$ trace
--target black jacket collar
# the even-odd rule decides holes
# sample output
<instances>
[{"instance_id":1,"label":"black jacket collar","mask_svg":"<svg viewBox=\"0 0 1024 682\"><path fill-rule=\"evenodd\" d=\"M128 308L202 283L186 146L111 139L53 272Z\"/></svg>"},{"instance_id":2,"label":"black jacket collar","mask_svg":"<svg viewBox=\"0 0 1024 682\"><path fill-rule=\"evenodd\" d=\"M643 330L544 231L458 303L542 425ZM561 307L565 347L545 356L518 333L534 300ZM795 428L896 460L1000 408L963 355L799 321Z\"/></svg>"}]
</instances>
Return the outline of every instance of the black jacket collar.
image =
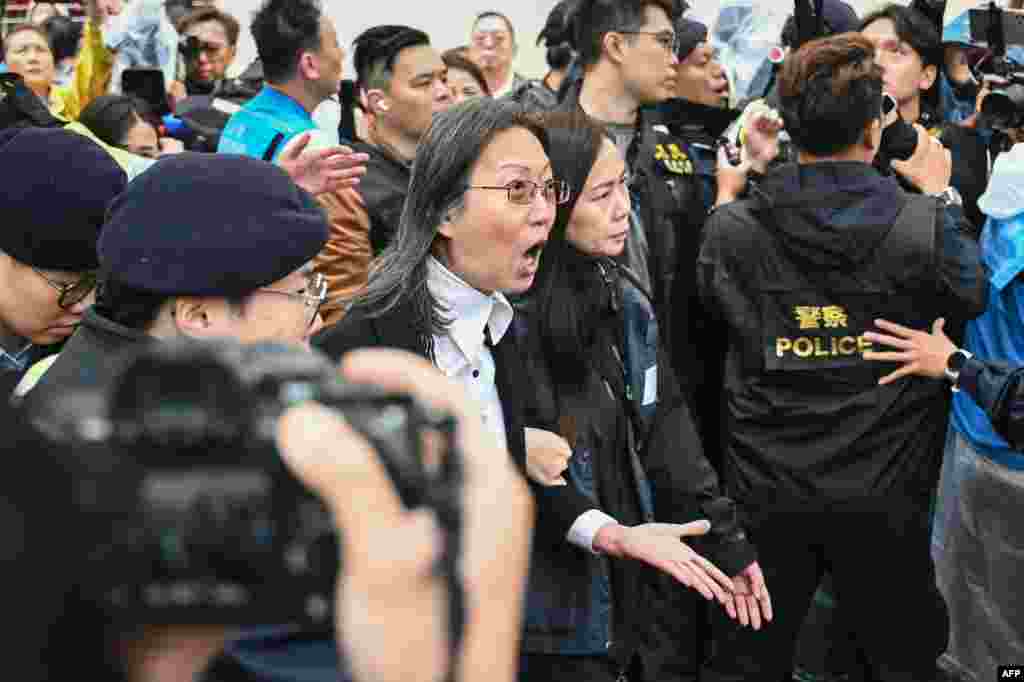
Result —
<instances>
[{"instance_id":1,"label":"black jacket collar","mask_svg":"<svg viewBox=\"0 0 1024 682\"><path fill-rule=\"evenodd\" d=\"M652 114L653 119L669 127L673 133L685 137L692 137L686 134L689 131L706 134L715 139L721 136L733 122L737 120L741 114L739 110L709 106L692 102L684 99L676 98L664 102L656 106Z\"/></svg>"},{"instance_id":2,"label":"black jacket collar","mask_svg":"<svg viewBox=\"0 0 1024 682\"><path fill-rule=\"evenodd\" d=\"M411 306L403 303L384 314L373 317L358 308L353 309L337 324L318 335L312 344L327 354L332 360L337 361L348 351L366 347L384 347L400 349L430 360L426 341L410 321L415 318ZM496 367L496 384L503 409L508 447L513 458L521 467L525 467L524 403L529 395L522 379L525 372L515 333L511 329L492 349Z\"/></svg>"}]
</instances>

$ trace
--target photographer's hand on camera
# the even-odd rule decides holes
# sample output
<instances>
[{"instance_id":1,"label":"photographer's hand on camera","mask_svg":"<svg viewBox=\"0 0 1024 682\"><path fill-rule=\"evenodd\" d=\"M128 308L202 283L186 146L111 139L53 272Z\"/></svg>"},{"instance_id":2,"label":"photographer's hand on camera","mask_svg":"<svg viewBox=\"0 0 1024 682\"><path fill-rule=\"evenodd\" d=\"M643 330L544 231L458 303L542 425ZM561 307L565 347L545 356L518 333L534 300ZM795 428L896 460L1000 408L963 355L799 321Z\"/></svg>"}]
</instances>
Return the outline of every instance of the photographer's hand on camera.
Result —
<instances>
[{"instance_id":1,"label":"photographer's hand on camera","mask_svg":"<svg viewBox=\"0 0 1024 682\"><path fill-rule=\"evenodd\" d=\"M345 538L337 596L337 636L357 680L379 681L437 680L448 667L445 582L435 573L435 562L442 549L441 533L432 512L405 510L374 450L335 413L311 403L289 410L281 420L278 439L283 458L304 483L319 494L333 514L338 533ZM372 384L392 392L411 394L425 405L450 413L458 420L457 436L464 458L462 578L466 592L467 622L455 679L512 681L517 667L523 596L533 515L532 500L520 475L514 470L508 454L497 446L459 387L419 358L397 351L369 350L350 354L343 360L343 375L353 383ZM396 654L395 643L402 645L401 655Z\"/></svg>"},{"instance_id":2,"label":"photographer's hand on camera","mask_svg":"<svg viewBox=\"0 0 1024 682\"><path fill-rule=\"evenodd\" d=\"M912 156L905 161L893 160L890 165L898 174L923 193L928 194L937 194L949 187L952 174L952 153L937 139L933 137L919 124L914 124L919 141Z\"/></svg>"}]
</instances>

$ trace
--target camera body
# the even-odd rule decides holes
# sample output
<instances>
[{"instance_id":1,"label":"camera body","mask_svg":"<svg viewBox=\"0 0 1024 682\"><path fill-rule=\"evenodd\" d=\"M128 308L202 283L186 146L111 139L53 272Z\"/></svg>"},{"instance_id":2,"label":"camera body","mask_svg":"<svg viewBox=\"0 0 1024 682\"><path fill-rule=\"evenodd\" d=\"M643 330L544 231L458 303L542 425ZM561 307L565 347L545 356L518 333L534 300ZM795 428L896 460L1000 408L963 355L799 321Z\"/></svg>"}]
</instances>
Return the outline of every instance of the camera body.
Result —
<instances>
[{"instance_id":1,"label":"camera body","mask_svg":"<svg viewBox=\"0 0 1024 682\"><path fill-rule=\"evenodd\" d=\"M1004 132L1024 126L1024 67L1004 57L982 61L979 65L978 71L982 78L992 84L992 91L983 99L980 112L982 123L987 127L997 131Z\"/></svg>"},{"instance_id":2,"label":"camera body","mask_svg":"<svg viewBox=\"0 0 1024 682\"><path fill-rule=\"evenodd\" d=\"M345 383L329 361L314 353L277 346L214 345L187 342L154 344L127 363L109 392L80 392L63 395L53 411L61 418L35 424L46 436L66 446L84 467L76 497L87 525L106 530L92 552L86 589L108 610L114 622L156 624L332 624L339 546L326 506L291 474L276 450L276 426L280 415L292 406L312 400L338 412L376 448L406 507L434 506L446 532L458 538L460 469L453 449L435 473L424 467L421 449L425 430L451 427L450 421L425 409L409 397Z\"/></svg>"},{"instance_id":3,"label":"camera body","mask_svg":"<svg viewBox=\"0 0 1024 682\"><path fill-rule=\"evenodd\" d=\"M982 102L981 121L986 127L1002 132L1024 127L1024 66L1007 56L1007 45L1024 45L1024 14L1006 11L995 2L990 2L988 8L971 10L969 14L972 45L986 47L989 54L973 65L972 72L977 82L988 81L994 86Z\"/></svg>"}]
</instances>

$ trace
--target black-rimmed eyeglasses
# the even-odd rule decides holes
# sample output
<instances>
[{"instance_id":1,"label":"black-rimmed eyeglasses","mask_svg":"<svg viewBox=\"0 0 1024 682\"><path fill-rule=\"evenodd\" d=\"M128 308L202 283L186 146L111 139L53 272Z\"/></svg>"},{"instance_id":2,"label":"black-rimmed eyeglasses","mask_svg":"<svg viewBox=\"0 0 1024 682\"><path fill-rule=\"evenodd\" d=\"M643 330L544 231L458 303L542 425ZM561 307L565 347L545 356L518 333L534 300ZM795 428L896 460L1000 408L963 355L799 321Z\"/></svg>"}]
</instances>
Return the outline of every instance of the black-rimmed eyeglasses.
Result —
<instances>
[{"instance_id":1,"label":"black-rimmed eyeglasses","mask_svg":"<svg viewBox=\"0 0 1024 682\"><path fill-rule=\"evenodd\" d=\"M639 31L627 31L621 30L615 32L627 35L648 35L653 37L662 47L673 55L677 55L681 45L681 40L677 33L666 31L659 32Z\"/></svg>"},{"instance_id":2,"label":"black-rimmed eyeglasses","mask_svg":"<svg viewBox=\"0 0 1024 682\"><path fill-rule=\"evenodd\" d=\"M466 186L465 189L503 190L507 192L509 203L521 205L530 205L539 192L547 202L557 205L566 203L569 199L570 191L568 184L562 180L553 179L541 184L525 180L518 180L511 182L504 186Z\"/></svg>"},{"instance_id":3,"label":"black-rimmed eyeglasses","mask_svg":"<svg viewBox=\"0 0 1024 682\"><path fill-rule=\"evenodd\" d=\"M83 300L96 288L97 274L95 271L84 272L76 282L62 282L54 280L38 269L33 268L34 272L50 286L59 292L58 305L61 309L68 310Z\"/></svg>"}]
</instances>

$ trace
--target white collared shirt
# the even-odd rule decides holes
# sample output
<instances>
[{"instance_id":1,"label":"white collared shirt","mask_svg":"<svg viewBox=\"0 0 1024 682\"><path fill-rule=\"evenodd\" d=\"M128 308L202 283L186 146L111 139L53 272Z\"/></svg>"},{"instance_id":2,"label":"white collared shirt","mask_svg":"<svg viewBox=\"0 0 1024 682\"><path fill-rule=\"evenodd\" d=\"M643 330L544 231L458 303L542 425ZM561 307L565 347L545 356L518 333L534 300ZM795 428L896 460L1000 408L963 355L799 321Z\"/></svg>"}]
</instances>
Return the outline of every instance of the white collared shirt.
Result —
<instances>
[{"instance_id":1,"label":"white collared shirt","mask_svg":"<svg viewBox=\"0 0 1024 682\"><path fill-rule=\"evenodd\" d=\"M491 351L484 343L485 326L489 331L493 344L499 343L511 325L514 315L513 307L501 293L485 294L471 287L432 256L427 261L427 287L440 305L448 311L444 315L452 321L446 332L433 338L436 366L447 376L456 380L465 387L469 396L475 400L486 428L494 433L500 446L507 450L508 445L503 412L496 384L496 365Z\"/></svg>"},{"instance_id":2,"label":"white collared shirt","mask_svg":"<svg viewBox=\"0 0 1024 682\"><path fill-rule=\"evenodd\" d=\"M458 381L479 406L481 417L485 425L495 436L500 446L507 450L508 446L503 411L496 384L496 368L492 352L484 343L484 328L489 330L493 345L499 343L509 328L514 316L514 308L501 293L485 294L473 288L445 267L434 256L429 256L427 264L427 285L434 298L447 310L446 315L452 322L445 334L433 337L435 361L437 366L445 375ZM584 513L574 522L567 535L567 541L594 553L593 542L598 531L606 525L616 523L615 519L595 508Z\"/></svg>"}]
</instances>

